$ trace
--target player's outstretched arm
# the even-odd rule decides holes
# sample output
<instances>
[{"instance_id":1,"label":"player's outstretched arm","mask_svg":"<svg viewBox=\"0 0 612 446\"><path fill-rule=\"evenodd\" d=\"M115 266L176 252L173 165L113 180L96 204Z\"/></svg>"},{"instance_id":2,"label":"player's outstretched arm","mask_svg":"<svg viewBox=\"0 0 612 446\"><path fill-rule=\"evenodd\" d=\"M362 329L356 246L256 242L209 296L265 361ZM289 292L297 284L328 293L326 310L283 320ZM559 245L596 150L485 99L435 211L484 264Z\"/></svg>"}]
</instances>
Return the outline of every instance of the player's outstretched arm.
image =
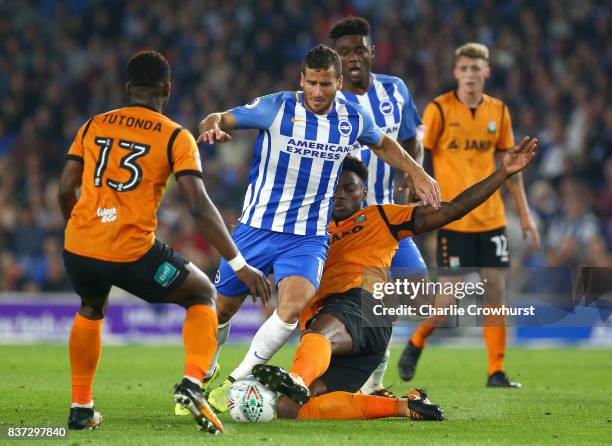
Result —
<instances>
[{"instance_id":1,"label":"player's outstretched arm","mask_svg":"<svg viewBox=\"0 0 612 446\"><path fill-rule=\"evenodd\" d=\"M70 159L68 159L65 165L61 175L58 193L58 200L65 222L67 223L70 217L73 208L77 201L77 191L82 182L82 177L84 166L83 162Z\"/></svg>"},{"instance_id":2,"label":"player's outstretched arm","mask_svg":"<svg viewBox=\"0 0 612 446\"><path fill-rule=\"evenodd\" d=\"M512 175L524 169L534 157L537 146L537 139L526 137L520 143L506 153L502 159L501 165L495 172L485 179L467 189L456 197L450 202L443 202L439 210L427 205L415 207L412 218L415 233L422 233L434 229L442 227L451 222L459 219L480 205L488 198Z\"/></svg>"},{"instance_id":3,"label":"player's outstretched arm","mask_svg":"<svg viewBox=\"0 0 612 446\"><path fill-rule=\"evenodd\" d=\"M199 128L200 134L196 142L204 142L210 144L217 142L222 143L226 142L232 139L230 135L225 130L232 130L237 128L237 124L233 115L229 112L225 112L221 113L213 113L209 115L200 123Z\"/></svg>"},{"instance_id":4,"label":"player's outstretched arm","mask_svg":"<svg viewBox=\"0 0 612 446\"><path fill-rule=\"evenodd\" d=\"M229 261L233 259L242 259L243 266L235 271L238 277L247 285L254 300L256 296L260 296L264 305L269 301L272 293L271 285L261 271L248 265L243 259L234 243L218 210L207 193L202 179L193 175L181 175L177 179L180 189L187 202L190 212L202 234L206 237L225 259Z\"/></svg>"},{"instance_id":5,"label":"player's outstretched arm","mask_svg":"<svg viewBox=\"0 0 612 446\"><path fill-rule=\"evenodd\" d=\"M440 190L437 181L426 173L422 166L417 163L409 154L405 152L397 141L387 135L383 135L378 145L370 147L376 154L388 164L397 169L405 172L410 175L410 184L405 183L406 188L413 184L417 195L424 203L428 204L437 209L440 205Z\"/></svg>"}]
</instances>

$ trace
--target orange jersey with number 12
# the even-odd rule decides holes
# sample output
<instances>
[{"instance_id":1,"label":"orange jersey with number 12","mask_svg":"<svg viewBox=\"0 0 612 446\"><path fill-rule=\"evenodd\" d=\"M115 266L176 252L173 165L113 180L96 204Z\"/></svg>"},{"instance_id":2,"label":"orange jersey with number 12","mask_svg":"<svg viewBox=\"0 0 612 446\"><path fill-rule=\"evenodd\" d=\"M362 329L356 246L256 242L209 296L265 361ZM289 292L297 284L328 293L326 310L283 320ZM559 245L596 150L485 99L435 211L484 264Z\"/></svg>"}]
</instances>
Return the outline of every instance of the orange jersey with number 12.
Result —
<instances>
[{"instance_id":1,"label":"orange jersey with number 12","mask_svg":"<svg viewBox=\"0 0 612 446\"><path fill-rule=\"evenodd\" d=\"M165 189L167 180L172 172L177 176L188 174L202 176L202 169L197 145L191 133L163 115L146 106L134 105L96 115L80 128L69 150L67 158L84 163L80 196L72 211L65 233L65 249L79 255L112 262L132 262L143 256L154 243L157 220L156 213Z\"/></svg>"}]
</instances>

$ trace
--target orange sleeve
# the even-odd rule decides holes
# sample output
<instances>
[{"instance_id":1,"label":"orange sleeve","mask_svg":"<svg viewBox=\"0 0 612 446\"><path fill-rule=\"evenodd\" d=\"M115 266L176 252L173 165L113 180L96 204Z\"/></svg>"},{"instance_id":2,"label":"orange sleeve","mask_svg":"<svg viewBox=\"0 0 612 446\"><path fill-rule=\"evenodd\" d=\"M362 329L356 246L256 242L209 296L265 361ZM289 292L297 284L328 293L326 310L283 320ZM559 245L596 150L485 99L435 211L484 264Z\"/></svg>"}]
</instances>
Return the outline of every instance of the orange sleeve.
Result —
<instances>
[{"instance_id":1,"label":"orange sleeve","mask_svg":"<svg viewBox=\"0 0 612 446\"><path fill-rule=\"evenodd\" d=\"M503 106L501 127L496 149L499 150L507 150L512 148L515 144L513 132L511 119L509 111L505 103Z\"/></svg>"},{"instance_id":2,"label":"orange sleeve","mask_svg":"<svg viewBox=\"0 0 612 446\"><path fill-rule=\"evenodd\" d=\"M81 126L77 132L73 141L68 151L67 155L67 159L70 159L83 162L84 158L84 152L83 143L85 136L94 117L91 117L86 123Z\"/></svg>"},{"instance_id":3,"label":"orange sleeve","mask_svg":"<svg viewBox=\"0 0 612 446\"><path fill-rule=\"evenodd\" d=\"M435 102L429 102L424 110L423 119L423 124L425 127L425 133L423 139L423 145L426 149L435 150L437 145L437 141L444 127L444 118L442 112L441 106Z\"/></svg>"},{"instance_id":4,"label":"orange sleeve","mask_svg":"<svg viewBox=\"0 0 612 446\"><path fill-rule=\"evenodd\" d=\"M178 128L172 136L175 139L170 143L168 148L171 152L172 168L173 173L177 176L186 174L190 174L198 176L202 176L202 167L201 160L197 144L193 136L189 130Z\"/></svg>"},{"instance_id":5,"label":"orange sleeve","mask_svg":"<svg viewBox=\"0 0 612 446\"><path fill-rule=\"evenodd\" d=\"M383 219L389 228L394 237L398 239L406 238L414 235L414 225L412 219L412 217L415 205L406 205L386 204L378 206L380 212Z\"/></svg>"}]
</instances>

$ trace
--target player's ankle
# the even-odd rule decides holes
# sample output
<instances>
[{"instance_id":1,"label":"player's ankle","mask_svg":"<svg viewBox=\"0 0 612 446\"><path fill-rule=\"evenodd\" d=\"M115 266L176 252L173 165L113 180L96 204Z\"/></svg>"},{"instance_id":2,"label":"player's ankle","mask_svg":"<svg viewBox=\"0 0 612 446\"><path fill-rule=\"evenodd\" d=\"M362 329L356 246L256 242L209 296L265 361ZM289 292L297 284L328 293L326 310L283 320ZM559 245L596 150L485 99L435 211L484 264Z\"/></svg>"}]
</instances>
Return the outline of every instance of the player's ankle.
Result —
<instances>
[{"instance_id":1,"label":"player's ankle","mask_svg":"<svg viewBox=\"0 0 612 446\"><path fill-rule=\"evenodd\" d=\"M397 404L398 412L398 416L405 417L410 417L410 410L408 406L408 400L400 399Z\"/></svg>"},{"instance_id":2,"label":"player's ankle","mask_svg":"<svg viewBox=\"0 0 612 446\"><path fill-rule=\"evenodd\" d=\"M201 385L202 381L195 377L187 375L184 375L183 378L195 384L200 385Z\"/></svg>"},{"instance_id":3,"label":"player's ankle","mask_svg":"<svg viewBox=\"0 0 612 446\"><path fill-rule=\"evenodd\" d=\"M92 409L94 406L94 401L92 400L87 403L78 403L72 402L71 404L71 408L85 408Z\"/></svg>"}]
</instances>

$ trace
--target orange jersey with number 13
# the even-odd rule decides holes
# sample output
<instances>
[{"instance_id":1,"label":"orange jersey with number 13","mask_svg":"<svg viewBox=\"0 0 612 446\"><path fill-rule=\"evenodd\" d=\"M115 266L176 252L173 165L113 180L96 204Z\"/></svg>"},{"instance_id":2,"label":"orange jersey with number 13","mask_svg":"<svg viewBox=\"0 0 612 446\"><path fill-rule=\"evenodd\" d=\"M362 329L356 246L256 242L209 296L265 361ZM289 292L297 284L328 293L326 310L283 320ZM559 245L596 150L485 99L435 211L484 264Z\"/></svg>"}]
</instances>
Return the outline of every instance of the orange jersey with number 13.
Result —
<instances>
[{"instance_id":1,"label":"orange jersey with number 13","mask_svg":"<svg viewBox=\"0 0 612 446\"><path fill-rule=\"evenodd\" d=\"M151 108L139 105L126 107L94 116L80 128L69 150L67 158L84 163L81 192L67 225L65 235L65 249L79 255L113 262L132 262L143 256L154 243L157 220L156 214L170 174L177 176L185 174L203 175L197 145L190 132Z\"/></svg>"}]
</instances>

